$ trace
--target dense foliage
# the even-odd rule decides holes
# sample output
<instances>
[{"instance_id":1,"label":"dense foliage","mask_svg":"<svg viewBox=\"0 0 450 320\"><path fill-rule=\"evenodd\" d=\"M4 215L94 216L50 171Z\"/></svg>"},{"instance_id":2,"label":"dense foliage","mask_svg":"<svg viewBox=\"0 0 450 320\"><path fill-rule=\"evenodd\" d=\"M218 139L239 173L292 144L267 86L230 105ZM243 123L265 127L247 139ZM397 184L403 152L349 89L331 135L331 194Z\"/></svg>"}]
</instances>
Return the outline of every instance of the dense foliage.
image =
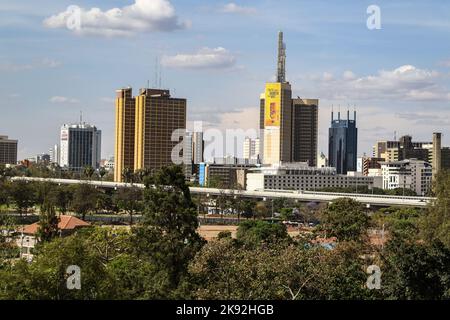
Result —
<instances>
[{"instance_id":1,"label":"dense foliage","mask_svg":"<svg viewBox=\"0 0 450 320\"><path fill-rule=\"evenodd\" d=\"M192 198L180 167L168 167L149 175L141 175L146 187L143 191L132 188L112 193L93 188L87 184L72 187L0 181L0 197L2 206L11 206L24 214L32 205L40 208L39 244L36 248L31 264L18 258L18 251L12 238L17 226L16 217L0 214L0 299L450 299L450 244L448 240L449 215L447 209L450 191L450 175L443 173L436 182L437 202L425 210L409 208L384 208L371 215L358 203L350 199L340 199L324 207L312 205L305 206L287 201L223 201L251 219L242 221L234 238L230 232L222 232L217 239L207 243L197 234L199 206ZM67 237L57 237L57 214L76 209L80 217L106 209L120 211L132 217L139 212L143 218L125 226L94 226L82 229ZM275 221L255 218L270 216L272 208L287 218L306 222L312 219L308 212L317 212L318 227L297 237L290 237L285 225ZM370 290L366 287L367 267L374 264L382 270L381 290ZM81 271L81 290L68 290L67 285L67 268L74 265L79 266ZM382 233L383 244L375 246L370 237L374 230ZM333 247L324 245L327 241L334 241ZM28 194L18 194L19 190Z\"/></svg>"}]
</instances>

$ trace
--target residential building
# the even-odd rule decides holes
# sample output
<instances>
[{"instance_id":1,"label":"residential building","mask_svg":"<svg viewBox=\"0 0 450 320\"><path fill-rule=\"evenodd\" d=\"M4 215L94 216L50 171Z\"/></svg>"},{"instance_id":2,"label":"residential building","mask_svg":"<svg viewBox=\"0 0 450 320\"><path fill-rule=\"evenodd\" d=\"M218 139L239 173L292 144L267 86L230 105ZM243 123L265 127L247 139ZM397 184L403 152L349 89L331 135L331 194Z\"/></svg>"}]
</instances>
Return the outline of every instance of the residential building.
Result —
<instances>
[{"instance_id":1,"label":"residential building","mask_svg":"<svg viewBox=\"0 0 450 320\"><path fill-rule=\"evenodd\" d=\"M33 259L33 250L38 241L36 235L39 227L39 223L37 222L19 229L20 235L16 241L17 244L20 249L20 257L30 261ZM90 226L90 223L84 221L77 218L73 216L63 215L59 216L58 229L59 236L64 237L70 235L74 233L81 228Z\"/></svg>"},{"instance_id":2,"label":"residential building","mask_svg":"<svg viewBox=\"0 0 450 320\"><path fill-rule=\"evenodd\" d=\"M81 171L86 166L91 166L94 168L99 168L101 157L101 131L94 126L86 123L80 123L78 124L65 124L61 127L60 144L60 166L75 171Z\"/></svg>"},{"instance_id":3,"label":"residential building","mask_svg":"<svg viewBox=\"0 0 450 320\"><path fill-rule=\"evenodd\" d=\"M8 139L8 136L2 135L0 135L0 164L9 164L13 165L17 164L17 156L18 144L18 140L14 140Z\"/></svg>"},{"instance_id":4,"label":"residential building","mask_svg":"<svg viewBox=\"0 0 450 320\"><path fill-rule=\"evenodd\" d=\"M356 125L356 110L354 113L354 119L350 120L350 112L348 111L346 120L341 119L339 111L338 114L338 118L334 119L333 111L331 114L331 126L329 130L329 165L336 168L338 174L345 174L350 171L357 171L357 154L358 132Z\"/></svg>"}]
</instances>

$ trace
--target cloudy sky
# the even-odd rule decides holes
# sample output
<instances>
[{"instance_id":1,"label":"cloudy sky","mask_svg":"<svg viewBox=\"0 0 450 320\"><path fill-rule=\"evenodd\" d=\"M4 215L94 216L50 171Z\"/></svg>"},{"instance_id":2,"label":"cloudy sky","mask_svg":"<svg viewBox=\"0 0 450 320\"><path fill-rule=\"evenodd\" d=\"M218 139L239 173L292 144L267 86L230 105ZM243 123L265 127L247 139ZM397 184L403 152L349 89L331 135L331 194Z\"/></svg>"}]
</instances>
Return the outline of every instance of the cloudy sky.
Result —
<instances>
[{"instance_id":1,"label":"cloudy sky","mask_svg":"<svg viewBox=\"0 0 450 320\"><path fill-rule=\"evenodd\" d=\"M287 46L287 77L293 86L295 96L320 99L320 150L327 151L327 134L332 104L336 109L358 108L359 154L370 153L374 141L407 134L413 135L416 140L430 140L433 131L443 131L445 144L450 146L450 2L446 0L423 1L361 0L334 1L308 0L213 1L209 0L42 0L1 1L0 6L0 133L19 140L19 158L28 157L48 150L58 139L61 124L77 121L81 110L85 119L103 130L103 157L113 155L114 127L114 89L129 85L135 89L160 82L155 75L156 66L161 65L161 86L171 89L173 96L188 98L188 124L202 119L209 128L258 128L259 97L265 82L273 80L275 72L277 31L284 30ZM367 9L373 3L381 8L381 30L367 29ZM81 7L79 24L70 6Z\"/></svg>"}]
</instances>

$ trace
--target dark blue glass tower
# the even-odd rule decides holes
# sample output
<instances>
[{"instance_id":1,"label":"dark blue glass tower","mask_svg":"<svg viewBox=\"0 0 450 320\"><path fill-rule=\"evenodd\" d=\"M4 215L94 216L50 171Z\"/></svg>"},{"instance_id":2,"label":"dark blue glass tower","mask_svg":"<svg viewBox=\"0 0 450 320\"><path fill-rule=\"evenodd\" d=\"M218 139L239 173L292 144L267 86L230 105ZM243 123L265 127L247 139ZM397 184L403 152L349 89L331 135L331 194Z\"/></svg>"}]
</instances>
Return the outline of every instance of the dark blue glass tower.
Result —
<instances>
[{"instance_id":1,"label":"dark blue glass tower","mask_svg":"<svg viewBox=\"0 0 450 320\"><path fill-rule=\"evenodd\" d=\"M350 113L348 110L347 115L347 120L341 120L339 111L337 120L335 120L332 111L331 118L331 126L329 130L329 165L336 168L338 174L347 174L348 171L357 171L357 151L358 131L356 127L356 110L354 113L354 119L350 121Z\"/></svg>"}]
</instances>

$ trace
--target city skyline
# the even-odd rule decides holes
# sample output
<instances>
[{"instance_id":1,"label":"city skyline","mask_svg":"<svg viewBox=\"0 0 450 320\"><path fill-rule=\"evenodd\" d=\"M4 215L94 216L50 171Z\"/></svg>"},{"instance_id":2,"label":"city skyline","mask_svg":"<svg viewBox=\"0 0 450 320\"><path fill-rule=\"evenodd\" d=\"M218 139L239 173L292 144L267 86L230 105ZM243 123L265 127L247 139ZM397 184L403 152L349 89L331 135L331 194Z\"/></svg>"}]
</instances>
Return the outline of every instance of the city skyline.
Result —
<instances>
[{"instance_id":1,"label":"city skyline","mask_svg":"<svg viewBox=\"0 0 450 320\"><path fill-rule=\"evenodd\" d=\"M276 51L275 38L278 31L283 30L287 44L287 79L293 86L293 97L318 97L322 103L319 113L319 152L327 150L329 114L332 103L343 112L356 106L359 114L358 126L360 130L359 155L370 154L373 143L379 140L391 140L396 130L397 136L411 134L419 140L429 140L434 131L443 132L443 145L449 145L448 119L450 57L439 53L448 51L450 5L442 1L433 1L434 7L415 1L404 11L405 0L395 4L378 0L381 10L382 30L368 30L366 26L368 1L352 2L340 5L306 1L245 1L211 3L207 1L156 1L151 11L161 24L150 24L139 30L125 24L114 34L105 34L107 26L97 26L98 32L76 34L61 25L57 18L71 4L86 9L100 7L102 11L133 5L131 1L43 1L39 9L23 4L5 4L0 6L1 27L0 36L5 46L0 57L0 70L4 76L0 81L1 133L19 140L19 160L45 151L57 142L60 124L75 121L81 109L87 122L93 123L103 131L103 159L114 153L114 89L128 85L137 88L159 83L155 68L157 57L162 66L161 85L188 100L188 130L193 121L205 120L205 127L232 128L258 128L259 114L259 97L265 82L275 81ZM148 13L145 1L138 1L138 8ZM276 10L283 19L271 15ZM417 45L417 35L421 35L420 46ZM122 77L113 76L119 70Z\"/></svg>"}]
</instances>

